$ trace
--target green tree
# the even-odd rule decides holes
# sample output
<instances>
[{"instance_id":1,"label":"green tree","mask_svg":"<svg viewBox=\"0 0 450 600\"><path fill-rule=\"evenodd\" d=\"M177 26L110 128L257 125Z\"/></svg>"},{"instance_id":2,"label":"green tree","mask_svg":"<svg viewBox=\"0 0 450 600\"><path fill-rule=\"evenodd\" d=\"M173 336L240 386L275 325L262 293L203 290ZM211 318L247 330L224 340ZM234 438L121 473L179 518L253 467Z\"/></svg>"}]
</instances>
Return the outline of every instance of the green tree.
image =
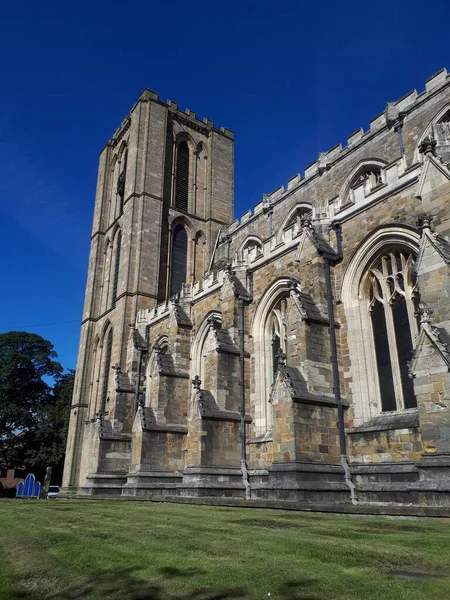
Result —
<instances>
[{"instance_id":1,"label":"green tree","mask_svg":"<svg viewBox=\"0 0 450 600\"><path fill-rule=\"evenodd\" d=\"M57 355L50 342L35 334L24 332L11 332L0 335L0 466L5 467L19 466L34 470L36 474L49 465L53 466L57 471L62 470L71 398L73 388L74 372L63 374L63 367L56 361ZM47 381L52 379L56 382L52 388Z\"/></svg>"},{"instance_id":2,"label":"green tree","mask_svg":"<svg viewBox=\"0 0 450 600\"><path fill-rule=\"evenodd\" d=\"M33 470L39 477L43 476L46 466L53 466L53 472L52 480L57 482L61 481L64 462L65 450L75 372L71 369L69 372L58 377L52 390L46 402L42 404L36 414L34 427L27 432L25 439L23 458L23 463Z\"/></svg>"}]
</instances>

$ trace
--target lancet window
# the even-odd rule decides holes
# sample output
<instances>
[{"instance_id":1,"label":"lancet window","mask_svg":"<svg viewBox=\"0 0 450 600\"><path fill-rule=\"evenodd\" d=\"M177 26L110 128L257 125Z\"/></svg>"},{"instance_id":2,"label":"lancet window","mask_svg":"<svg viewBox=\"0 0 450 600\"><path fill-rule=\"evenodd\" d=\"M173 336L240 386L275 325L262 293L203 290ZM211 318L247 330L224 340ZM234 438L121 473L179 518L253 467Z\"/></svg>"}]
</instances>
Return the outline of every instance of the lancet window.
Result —
<instances>
[{"instance_id":1,"label":"lancet window","mask_svg":"<svg viewBox=\"0 0 450 600\"><path fill-rule=\"evenodd\" d=\"M282 298L277 302L269 313L266 325L265 338L266 349L265 354L267 358L266 371L266 393L269 398L271 388L276 378L278 362L280 353L285 351L285 335L284 318L286 310L287 302L286 298Z\"/></svg>"},{"instance_id":2,"label":"lancet window","mask_svg":"<svg viewBox=\"0 0 450 600\"><path fill-rule=\"evenodd\" d=\"M101 390L99 412L104 413L106 408L106 404L108 395L109 382L111 373L111 357L112 353L113 331L111 327L107 334L106 339L103 346L103 366L102 373Z\"/></svg>"},{"instance_id":3,"label":"lancet window","mask_svg":"<svg viewBox=\"0 0 450 600\"><path fill-rule=\"evenodd\" d=\"M115 257L114 262L113 287L112 285L112 304L114 307L117 296L118 286L119 272L120 264L121 242L121 232L119 231L116 237Z\"/></svg>"},{"instance_id":4,"label":"lancet window","mask_svg":"<svg viewBox=\"0 0 450 600\"><path fill-rule=\"evenodd\" d=\"M174 228L172 242L171 267L171 277L170 294L171 296L180 292L182 288L182 284L186 281L187 265L188 237L185 229L182 225L178 225Z\"/></svg>"},{"instance_id":5,"label":"lancet window","mask_svg":"<svg viewBox=\"0 0 450 600\"><path fill-rule=\"evenodd\" d=\"M117 184L117 190L119 209L119 217L123 213L123 209L125 189L126 180L127 158L127 150L125 150L122 155L122 158L120 164L121 169L118 177Z\"/></svg>"},{"instance_id":6,"label":"lancet window","mask_svg":"<svg viewBox=\"0 0 450 600\"><path fill-rule=\"evenodd\" d=\"M253 432L256 437L265 436L270 436L273 424L273 410L271 401L271 393L278 369L280 354L286 352L286 328L285 321L290 291L290 279L284 278L275 281L267 290L257 308L255 314L252 327L252 334L254 342L253 357L253 367L255 375L255 387L251 394L251 400L254 419L253 424Z\"/></svg>"},{"instance_id":7,"label":"lancet window","mask_svg":"<svg viewBox=\"0 0 450 600\"><path fill-rule=\"evenodd\" d=\"M177 151L176 183L175 198L175 207L184 211L188 211L189 187L189 162L190 158L188 145L186 141L181 141L178 146Z\"/></svg>"}]
</instances>

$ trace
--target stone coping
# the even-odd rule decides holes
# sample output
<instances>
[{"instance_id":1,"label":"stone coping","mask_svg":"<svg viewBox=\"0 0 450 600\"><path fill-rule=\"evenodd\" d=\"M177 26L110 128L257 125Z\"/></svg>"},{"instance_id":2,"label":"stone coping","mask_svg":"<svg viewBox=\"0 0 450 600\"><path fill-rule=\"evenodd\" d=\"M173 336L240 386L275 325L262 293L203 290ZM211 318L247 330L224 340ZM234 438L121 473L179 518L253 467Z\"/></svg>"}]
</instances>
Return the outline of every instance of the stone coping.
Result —
<instances>
[{"instance_id":1,"label":"stone coping","mask_svg":"<svg viewBox=\"0 0 450 600\"><path fill-rule=\"evenodd\" d=\"M346 429L346 433L350 434L355 434L380 431L416 428L419 427L419 417L417 409L411 409L406 412L400 413L384 413L380 415L360 426Z\"/></svg>"}]
</instances>

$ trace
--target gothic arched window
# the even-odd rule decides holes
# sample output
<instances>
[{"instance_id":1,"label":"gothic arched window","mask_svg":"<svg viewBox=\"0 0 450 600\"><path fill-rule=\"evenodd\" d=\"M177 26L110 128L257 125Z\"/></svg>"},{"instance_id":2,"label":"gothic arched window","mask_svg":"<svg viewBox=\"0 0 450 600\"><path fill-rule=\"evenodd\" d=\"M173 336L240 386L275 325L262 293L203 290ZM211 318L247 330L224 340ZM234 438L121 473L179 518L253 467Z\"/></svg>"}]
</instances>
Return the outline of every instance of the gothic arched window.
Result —
<instances>
[{"instance_id":1,"label":"gothic arched window","mask_svg":"<svg viewBox=\"0 0 450 600\"><path fill-rule=\"evenodd\" d=\"M189 185L189 148L186 141L182 141L178 146L177 153L176 182L175 207L184 211L188 211Z\"/></svg>"},{"instance_id":2,"label":"gothic arched window","mask_svg":"<svg viewBox=\"0 0 450 600\"><path fill-rule=\"evenodd\" d=\"M342 341L348 348L349 369L346 384L353 405L355 426L360 426L384 412L415 408L416 404L411 382L408 377L407 364L411 359L418 329L415 310L419 297L414 271L414 262L420 245L420 234L408 227L394 224L376 230L360 244L349 263L343 278L341 288L342 309L345 314L345 321L341 331Z\"/></svg>"},{"instance_id":3,"label":"gothic arched window","mask_svg":"<svg viewBox=\"0 0 450 600\"><path fill-rule=\"evenodd\" d=\"M384 183L383 174L383 169L386 165L381 161L374 159L358 166L350 173L346 182L343 186L340 193L340 209L363 202L371 193Z\"/></svg>"},{"instance_id":4,"label":"gothic arched window","mask_svg":"<svg viewBox=\"0 0 450 600\"><path fill-rule=\"evenodd\" d=\"M119 198L119 203L118 201L119 209L119 214L116 216L120 216L123 212L123 208L125 189L126 180L127 158L127 151L126 148L122 155L122 158L120 164L120 173L118 177L117 184L117 194Z\"/></svg>"},{"instance_id":5,"label":"gothic arched window","mask_svg":"<svg viewBox=\"0 0 450 600\"><path fill-rule=\"evenodd\" d=\"M369 309L371 321L381 405L382 411L392 411L405 408L415 408L417 404L412 381L408 374L408 362L412 356L414 335L417 329L414 314L415 310L414 301L416 294L412 269L414 261L410 252L399 250L391 250L382 256L368 274Z\"/></svg>"},{"instance_id":6,"label":"gothic arched window","mask_svg":"<svg viewBox=\"0 0 450 600\"><path fill-rule=\"evenodd\" d=\"M121 232L119 231L116 237L115 257L114 262L114 269L112 291L112 304L114 307L117 296L118 283L120 263L121 243Z\"/></svg>"},{"instance_id":7,"label":"gothic arched window","mask_svg":"<svg viewBox=\"0 0 450 600\"><path fill-rule=\"evenodd\" d=\"M199 280L205 274L206 268L206 238L202 231L198 231L195 236L194 255L193 262L194 270L193 274L195 280Z\"/></svg>"},{"instance_id":8,"label":"gothic arched window","mask_svg":"<svg viewBox=\"0 0 450 600\"><path fill-rule=\"evenodd\" d=\"M300 230L302 226L302 219L307 215L311 213L312 215L312 211L310 206L301 206L295 208L293 212L289 215L281 229L285 230L295 225L297 226L297 230Z\"/></svg>"},{"instance_id":9,"label":"gothic arched window","mask_svg":"<svg viewBox=\"0 0 450 600\"><path fill-rule=\"evenodd\" d=\"M278 366L278 362L280 353L285 351L285 337L284 318L286 310L287 300L283 298L274 305L270 312L267 321L265 331L265 344L266 348L265 355L268 358L266 368L266 392L270 395L271 387L275 380Z\"/></svg>"},{"instance_id":10,"label":"gothic arched window","mask_svg":"<svg viewBox=\"0 0 450 600\"><path fill-rule=\"evenodd\" d=\"M357 203L362 200L368 195L369 195L374 188L383 183L382 179L381 168L376 165L366 165L357 173L350 183L347 201L349 203Z\"/></svg>"},{"instance_id":11,"label":"gothic arched window","mask_svg":"<svg viewBox=\"0 0 450 600\"><path fill-rule=\"evenodd\" d=\"M185 228L181 225L177 225L174 230L172 242L171 265L171 277L170 294L171 296L180 292L182 288L182 284L186 281L187 263L188 237Z\"/></svg>"},{"instance_id":12,"label":"gothic arched window","mask_svg":"<svg viewBox=\"0 0 450 600\"><path fill-rule=\"evenodd\" d=\"M111 326L106 337L106 341L104 340L103 344L102 361L103 365L101 387L101 391L99 413L105 413L106 404L108 393L109 382L111 367L111 356L112 352L113 332Z\"/></svg>"},{"instance_id":13,"label":"gothic arched window","mask_svg":"<svg viewBox=\"0 0 450 600\"><path fill-rule=\"evenodd\" d=\"M276 378L280 355L286 353L286 333L285 320L290 290L290 279L285 278L275 281L270 288L266 291L255 312L252 329L252 336L254 341L253 356L253 363L255 387L251 395L252 409L254 413L254 433L256 437L270 435L272 430L273 422L272 406L270 402L272 388Z\"/></svg>"}]
</instances>

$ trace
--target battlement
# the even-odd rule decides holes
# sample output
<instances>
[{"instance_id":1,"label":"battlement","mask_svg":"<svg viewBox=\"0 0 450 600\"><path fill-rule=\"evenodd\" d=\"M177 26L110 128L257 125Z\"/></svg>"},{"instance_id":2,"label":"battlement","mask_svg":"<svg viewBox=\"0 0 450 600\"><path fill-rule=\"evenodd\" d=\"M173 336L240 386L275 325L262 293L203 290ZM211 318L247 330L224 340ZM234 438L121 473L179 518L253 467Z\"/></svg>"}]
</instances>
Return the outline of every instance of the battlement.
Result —
<instances>
[{"instance_id":1,"label":"battlement","mask_svg":"<svg viewBox=\"0 0 450 600\"><path fill-rule=\"evenodd\" d=\"M385 110L373 118L369 124L369 129L365 130L361 127L348 137L346 147L339 143L326 152L320 152L318 157L315 161L305 168L303 176L298 173L288 181L286 187L282 185L269 194L264 194L262 200L251 209L247 210L242 216L231 223L226 233L230 234L249 221L263 213L265 207L271 206L300 186L331 168L333 164L379 132L393 126L395 122L402 118L442 87L450 83L450 74L443 68L425 81L425 89L419 93L415 90L409 92L397 101L387 103Z\"/></svg>"},{"instance_id":2,"label":"battlement","mask_svg":"<svg viewBox=\"0 0 450 600\"><path fill-rule=\"evenodd\" d=\"M177 103L169 99L165 102L160 99L159 94L147 88L145 88L139 97L139 102L155 102L168 108L171 113L179 120L197 130L208 134L211 130L230 139L234 139L234 133L229 129L222 126L216 128L213 121L205 117L201 120L197 118L196 112L188 108L184 111L180 110ZM114 132L111 142L115 145L123 136L130 124L130 116L128 116L123 119L121 126ZM137 103L130 109L130 115L137 105Z\"/></svg>"}]
</instances>

